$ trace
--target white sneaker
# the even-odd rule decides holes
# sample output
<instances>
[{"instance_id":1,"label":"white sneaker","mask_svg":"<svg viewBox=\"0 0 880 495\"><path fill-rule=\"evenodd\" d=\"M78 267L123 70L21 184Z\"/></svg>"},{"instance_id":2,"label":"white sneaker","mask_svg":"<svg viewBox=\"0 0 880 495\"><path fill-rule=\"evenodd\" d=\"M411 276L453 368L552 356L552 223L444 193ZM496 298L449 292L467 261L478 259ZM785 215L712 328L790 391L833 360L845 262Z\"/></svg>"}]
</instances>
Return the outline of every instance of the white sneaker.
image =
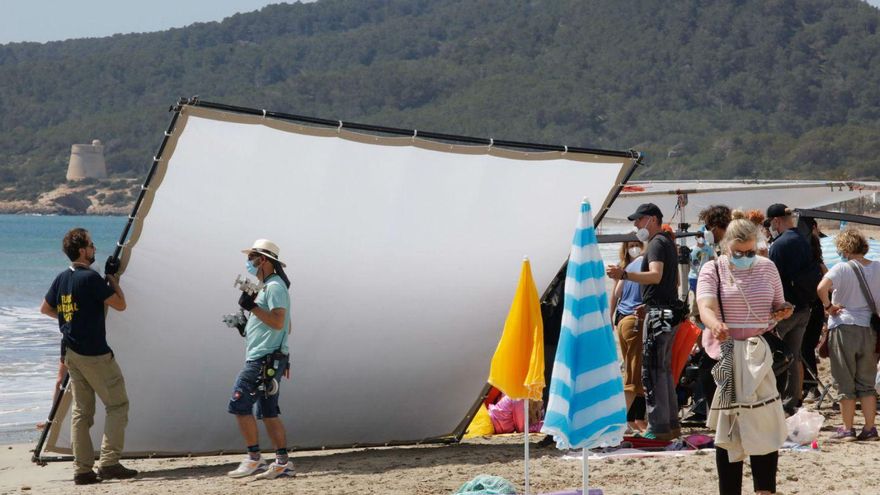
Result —
<instances>
[{"instance_id":1,"label":"white sneaker","mask_svg":"<svg viewBox=\"0 0 880 495\"><path fill-rule=\"evenodd\" d=\"M255 479L273 479L284 476L289 477L294 477L294 470L292 462L289 461L285 464L279 464L275 462L268 466L267 470L263 473L257 475Z\"/></svg>"},{"instance_id":2,"label":"white sneaker","mask_svg":"<svg viewBox=\"0 0 880 495\"><path fill-rule=\"evenodd\" d=\"M227 473L228 476L234 478L240 478L252 475L258 471L266 469L267 465L266 461L262 458L258 460L253 460L249 457L246 457L236 469Z\"/></svg>"}]
</instances>

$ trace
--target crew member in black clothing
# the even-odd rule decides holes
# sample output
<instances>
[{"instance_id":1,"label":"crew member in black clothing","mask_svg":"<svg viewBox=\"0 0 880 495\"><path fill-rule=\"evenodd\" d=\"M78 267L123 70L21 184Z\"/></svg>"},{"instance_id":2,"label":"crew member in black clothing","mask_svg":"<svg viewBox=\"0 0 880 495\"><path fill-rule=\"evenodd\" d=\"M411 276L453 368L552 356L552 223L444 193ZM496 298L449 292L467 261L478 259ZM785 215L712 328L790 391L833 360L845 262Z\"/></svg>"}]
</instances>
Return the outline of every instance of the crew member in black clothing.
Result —
<instances>
[{"instance_id":1,"label":"crew member in black clothing","mask_svg":"<svg viewBox=\"0 0 880 495\"><path fill-rule=\"evenodd\" d=\"M825 314L821 300L817 298L811 306L810 318L806 326L801 350L804 368L803 385L804 383L803 398L804 402L814 402L820 396L818 388L818 375L816 350L825 322ZM826 237L819 229L816 220L812 218L803 218L804 223L811 231L809 242L814 258L819 265L820 271L823 276L828 270L824 262L821 246L821 238Z\"/></svg>"},{"instance_id":2,"label":"crew member in black clothing","mask_svg":"<svg viewBox=\"0 0 880 495\"><path fill-rule=\"evenodd\" d=\"M808 241L795 229L794 218L790 209L783 204L773 204L767 210L767 218L771 221L770 229L774 239L769 251L770 259L776 264L783 287L785 300L794 305L795 309L791 317L778 323L775 329L794 356L792 364L776 381L783 400L783 407L787 415L793 415L801 403L803 378L801 365L802 361L800 352L806 328L810 319L812 305L817 298L817 287L822 277L819 266Z\"/></svg>"},{"instance_id":3,"label":"crew member in black clothing","mask_svg":"<svg viewBox=\"0 0 880 495\"><path fill-rule=\"evenodd\" d=\"M44 298L41 309L43 314L57 319L62 336L62 361L69 373L73 399L71 422L71 440L74 459L74 481L77 485L97 483L109 479L125 479L134 477L138 472L120 465L128 417L129 403L122 372L106 339L105 316L107 306L121 312L126 309L126 301L116 275L109 268L118 266L107 260L106 280L90 266L95 262L96 249L89 233L83 228L74 228L66 234L61 244L72 265L56 277ZM97 472L93 470L95 456L89 430L94 422L95 406L95 394L105 403L106 419Z\"/></svg>"},{"instance_id":4,"label":"crew member in black clothing","mask_svg":"<svg viewBox=\"0 0 880 495\"><path fill-rule=\"evenodd\" d=\"M637 229L637 238L647 244L640 272L627 272L616 264L606 267L606 275L615 280L630 280L641 285L643 303L646 307L646 316L643 331L644 338L643 381L646 397L648 428L645 437L670 440L680 435L677 400L671 367L673 341L680 322L685 312L685 306L680 301L677 294L678 266L677 250L670 234L662 231L662 212L655 204L647 203L639 206L629 218Z\"/></svg>"}]
</instances>

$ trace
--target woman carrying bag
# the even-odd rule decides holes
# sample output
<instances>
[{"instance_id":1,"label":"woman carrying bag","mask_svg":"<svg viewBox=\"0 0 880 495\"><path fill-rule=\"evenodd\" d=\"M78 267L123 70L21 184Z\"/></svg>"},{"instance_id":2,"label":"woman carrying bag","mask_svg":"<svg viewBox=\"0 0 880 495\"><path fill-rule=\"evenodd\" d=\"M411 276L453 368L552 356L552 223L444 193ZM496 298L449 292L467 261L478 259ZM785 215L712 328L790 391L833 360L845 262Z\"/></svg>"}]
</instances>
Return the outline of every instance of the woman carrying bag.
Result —
<instances>
[{"instance_id":1,"label":"woman carrying bag","mask_svg":"<svg viewBox=\"0 0 880 495\"><path fill-rule=\"evenodd\" d=\"M758 228L748 220L738 219L730 222L722 242L722 255L702 267L697 284L697 300L701 319L707 330L703 334L703 345L710 358L718 361L712 372L717 386L706 425L716 430L716 463L719 479L719 492L723 495L741 493L743 460L750 457L755 493L775 494L778 452L788 434L773 369L773 350L762 336L780 320L791 316L792 308L784 299L780 277L773 262L756 254Z\"/></svg>"},{"instance_id":2,"label":"woman carrying bag","mask_svg":"<svg viewBox=\"0 0 880 495\"><path fill-rule=\"evenodd\" d=\"M868 242L857 229L848 229L839 234L835 242L843 262L837 264L825 274L818 287L817 291L825 310L829 315L829 353L832 375L837 385L843 424L831 438L840 441L877 441L878 433L875 425L876 397L873 382L876 378L877 352L877 332L872 327L872 314L876 314L876 297L880 296L880 263L869 261L864 256L868 250ZM860 433L856 434L854 427L855 405L856 399L860 400L865 423ZM828 294L832 289L833 293L829 301Z\"/></svg>"}]
</instances>

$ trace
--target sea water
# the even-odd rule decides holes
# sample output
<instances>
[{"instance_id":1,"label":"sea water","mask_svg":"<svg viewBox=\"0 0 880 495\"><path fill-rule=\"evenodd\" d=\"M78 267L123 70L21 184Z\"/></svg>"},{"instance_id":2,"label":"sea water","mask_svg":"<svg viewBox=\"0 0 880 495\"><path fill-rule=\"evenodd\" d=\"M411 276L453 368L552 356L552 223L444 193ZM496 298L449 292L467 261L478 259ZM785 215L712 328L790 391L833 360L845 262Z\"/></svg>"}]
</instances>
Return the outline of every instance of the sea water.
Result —
<instances>
[{"instance_id":1,"label":"sea water","mask_svg":"<svg viewBox=\"0 0 880 495\"><path fill-rule=\"evenodd\" d=\"M95 268L102 273L104 261L113 251L128 218L122 217L1 215L0 216L0 444L34 441L39 436L35 424L47 419L51 407L60 354L60 336L57 321L40 313L39 309L45 294L56 275L69 266L69 261L62 251L62 238L74 226L89 229L97 249Z\"/></svg>"},{"instance_id":2,"label":"sea water","mask_svg":"<svg viewBox=\"0 0 880 495\"><path fill-rule=\"evenodd\" d=\"M104 261L113 251L127 221L127 217L0 215L0 444L27 442L35 441L39 435L36 424L47 420L52 403L54 387L57 375L60 350L60 336L57 321L41 314L39 309L45 294L56 275L70 265L61 248L62 238L67 231L77 226L88 229L97 248L95 269L102 273ZM600 245L600 250L606 263L616 263L619 244ZM602 230L606 233L616 233L631 230L628 223L612 223Z\"/></svg>"}]
</instances>

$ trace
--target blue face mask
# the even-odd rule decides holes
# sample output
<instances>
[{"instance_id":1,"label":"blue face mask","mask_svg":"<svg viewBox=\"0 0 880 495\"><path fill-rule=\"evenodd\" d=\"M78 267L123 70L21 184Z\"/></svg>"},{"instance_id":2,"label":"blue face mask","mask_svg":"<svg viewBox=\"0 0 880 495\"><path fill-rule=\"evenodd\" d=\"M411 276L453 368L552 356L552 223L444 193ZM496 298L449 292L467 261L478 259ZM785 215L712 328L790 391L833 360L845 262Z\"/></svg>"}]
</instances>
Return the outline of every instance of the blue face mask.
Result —
<instances>
[{"instance_id":1,"label":"blue face mask","mask_svg":"<svg viewBox=\"0 0 880 495\"><path fill-rule=\"evenodd\" d=\"M251 275L256 276L258 272L258 268L257 268L250 259L246 263L246 268L247 272Z\"/></svg>"},{"instance_id":2,"label":"blue face mask","mask_svg":"<svg viewBox=\"0 0 880 495\"><path fill-rule=\"evenodd\" d=\"M744 256L741 258L735 258L731 256L729 259L731 263L735 268L740 269L748 269L754 264L756 257L748 257Z\"/></svg>"}]
</instances>

